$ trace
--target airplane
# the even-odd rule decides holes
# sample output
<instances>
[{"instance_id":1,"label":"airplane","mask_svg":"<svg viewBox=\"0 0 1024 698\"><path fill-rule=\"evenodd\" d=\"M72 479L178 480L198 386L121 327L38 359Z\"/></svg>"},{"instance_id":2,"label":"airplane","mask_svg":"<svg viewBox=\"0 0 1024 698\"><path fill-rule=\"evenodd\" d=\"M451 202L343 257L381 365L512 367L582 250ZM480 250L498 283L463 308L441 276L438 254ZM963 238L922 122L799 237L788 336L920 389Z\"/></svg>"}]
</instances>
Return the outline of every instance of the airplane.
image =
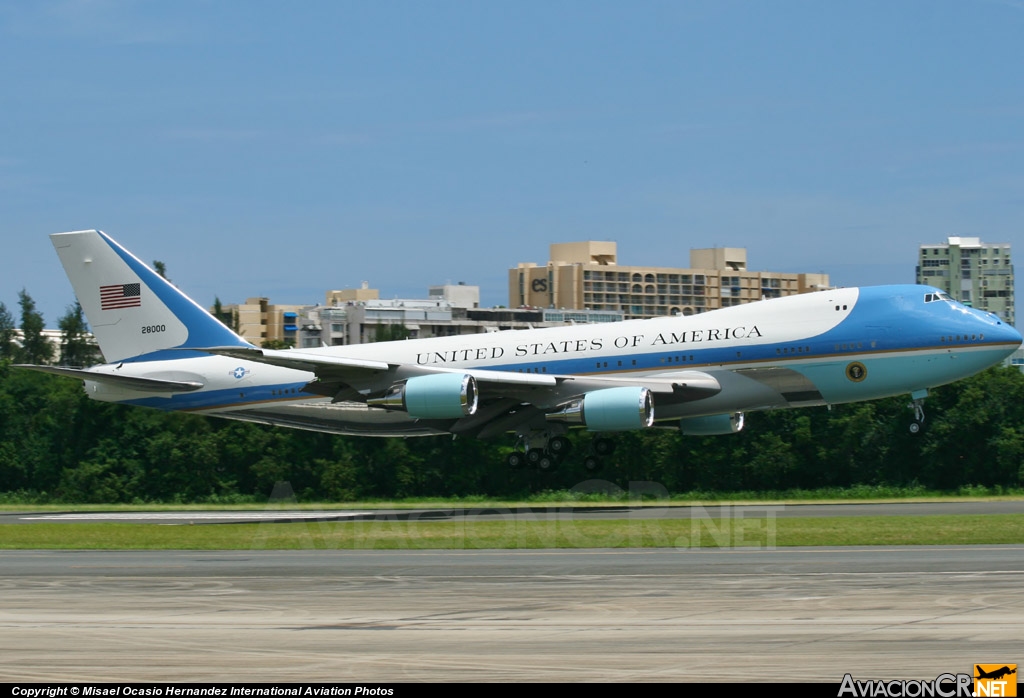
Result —
<instances>
[{"instance_id":1,"label":"airplane","mask_svg":"<svg viewBox=\"0 0 1024 698\"><path fill-rule=\"evenodd\" d=\"M976 675L974 678L979 679L989 679L998 680L1006 676L1016 673L1016 668L1011 669L1009 666L1005 666L987 673L981 669L981 665L975 665Z\"/></svg>"},{"instance_id":2,"label":"airplane","mask_svg":"<svg viewBox=\"0 0 1024 698\"><path fill-rule=\"evenodd\" d=\"M328 347L279 350L259 348L240 336L100 230L84 230L50 236L107 363L86 368L22 365L29 369L81 379L89 396L97 400L340 434L379 436L452 435L485 439L513 433L517 441L506 465L552 471L570 451L569 428L582 427L597 433L582 465L594 472L615 446L610 433L669 426L686 435L730 434L742 430L746 412L861 401L909 394L915 414L909 430L917 434L924 420L923 401L931 388L964 378L1002 361L1021 345L1022 335L995 315L969 308L932 286L906 285L832 289L733 306L695 315Z\"/></svg>"}]
</instances>

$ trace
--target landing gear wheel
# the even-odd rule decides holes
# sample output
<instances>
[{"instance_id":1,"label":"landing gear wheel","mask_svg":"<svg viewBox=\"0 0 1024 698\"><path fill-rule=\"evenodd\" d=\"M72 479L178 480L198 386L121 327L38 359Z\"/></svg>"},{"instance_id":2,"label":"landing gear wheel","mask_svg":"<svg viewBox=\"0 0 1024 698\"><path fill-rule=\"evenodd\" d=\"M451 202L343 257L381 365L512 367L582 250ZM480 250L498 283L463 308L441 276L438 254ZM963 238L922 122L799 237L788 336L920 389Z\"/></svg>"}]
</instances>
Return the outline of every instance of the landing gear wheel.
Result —
<instances>
[{"instance_id":1,"label":"landing gear wheel","mask_svg":"<svg viewBox=\"0 0 1024 698\"><path fill-rule=\"evenodd\" d=\"M535 467L539 465L539 461L543 458L544 452L540 449L531 449L526 452L526 460L530 465Z\"/></svg>"},{"instance_id":2,"label":"landing gear wheel","mask_svg":"<svg viewBox=\"0 0 1024 698\"><path fill-rule=\"evenodd\" d=\"M607 456L612 454L615 449L615 443L613 440L606 438L600 437L593 440L593 448L596 454L600 456Z\"/></svg>"},{"instance_id":3,"label":"landing gear wheel","mask_svg":"<svg viewBox=\"0 0 1024 698\"><path fill-rule=\"evenodd\" d=\"M526 463L526 458L524 453L517 451L508 454L506 458L506 464L508 468L514 470L521 469Z\"/></svg>"},{"instance_id":4,"label":"landing gear wheel","mask_svg":"<svg viewBox=\"0 0 1024 698\"><path fill-rule=\"evenodd\" d=\"M599 471L602 465L601 460L595 455L589 455L584 458L583 464L586 471L592 473Z\"/></svg>"},{"instance_id":5,"label":"landing gear wheel","mask_svg":"<svg viewBox=\"0 0 1024 698\"><path fill-rule=\"evenodd\" d=\"M537 467L540 472L552 472L557 468L558 462L555 458L547 454L543 454L537 462Z\"/></svg>"},{"instance_id":6,"label":"landing gear wheel","mask_svg":"<svg viewBox=\"0 0 1024 698\"><path fill-rule=\"evenodd\" d=\"M909 426L909 432L912 434L916 434L920 432L922 425L920 421L913 421Z\"/></svg>"},{"instance_id":7,"label":"landing gear wheel","mask_svg":"<svg viewBox=\"0 0 1024 698\"><path fill-rule=\"evenodd\" d=\"M550 454L556 457L561 457L567 454L571 448L571 442L566 436L555 436L550 439L547 446L547 449Z\"/></svg>"}]
</instances>

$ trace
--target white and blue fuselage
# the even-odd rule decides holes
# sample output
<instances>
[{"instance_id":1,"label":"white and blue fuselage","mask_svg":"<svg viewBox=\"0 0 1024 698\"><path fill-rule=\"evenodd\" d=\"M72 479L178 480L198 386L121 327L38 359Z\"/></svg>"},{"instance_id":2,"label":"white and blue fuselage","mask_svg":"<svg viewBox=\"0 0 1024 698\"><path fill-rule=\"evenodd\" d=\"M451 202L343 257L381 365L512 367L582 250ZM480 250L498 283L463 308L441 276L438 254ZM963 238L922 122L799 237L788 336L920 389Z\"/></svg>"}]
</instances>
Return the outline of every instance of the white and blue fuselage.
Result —
<instances>
[{"instance_id":1,"label":"white and blue fuselage","mask_svg":"<svg viewBox=\"0 0 1024 698\"><path fill-rule=\"evenodd\" d=\"M384 362L399 369L389 380L415 374L415 369L457 371L485 370L535 376L570 377L584 385L589 378L640 385L685 380L695 375L711 376L721 388L696 400L661 400L654 395L654 413L657 420L801 406L835 404L904 394L921 395L926 389L964 378L1000 362L1021 344L1021 334L993 315L968 308L931 287L906 285L837 289L736 306L689 317L676 317L300 350L294 354L323 359L340 356L350 361ZM147 392L86 380L86 390L97 399L167 410L184 410L232 418L350 434L390 435L445 432L448 426L412 417L404 412L369 407L361 400L340 400L307 392L317 372L183 349L146 353L93 371L201 383L202 387L185 393ZM551 398L530 401L551 410L573 392L551 388ZM379 388L368 383L366 393Z\"/></svg>"},{"instance_id":2,"label":"white and blue fuselage","mask_svg":"<svg viewBox=\"0 0 1024 698\"><path fill-rule=\"evenodd\" d=\"M537 453L554 458L568 447L564 431L579 424L595 431L622 431L675 422L684 433L729 433L741 429L743 411L842 403L910 393L921 421L920 401L929 388L969 376L1003 360L1021 344L1021 334L994 316L968 308L933 288L913 285L838 289L735 306L698 315L286 351L264 350L238 336L104 233L92 230L50 236L108 364L87 368L32 366L26 368L82 379L91 398L170 411L184 411L328 432L384 436L447 433L486 437L514 431Z\"/></svg>"}]
</instances>

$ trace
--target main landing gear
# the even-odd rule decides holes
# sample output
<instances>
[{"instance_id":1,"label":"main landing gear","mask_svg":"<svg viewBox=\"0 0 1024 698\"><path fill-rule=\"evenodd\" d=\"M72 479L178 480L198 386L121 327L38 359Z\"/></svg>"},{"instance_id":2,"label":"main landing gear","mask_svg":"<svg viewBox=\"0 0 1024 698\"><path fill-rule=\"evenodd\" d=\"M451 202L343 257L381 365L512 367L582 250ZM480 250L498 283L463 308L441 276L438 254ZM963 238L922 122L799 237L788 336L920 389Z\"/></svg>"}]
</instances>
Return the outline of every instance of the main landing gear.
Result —
<instances>
[{"instance_id":1,"label":"main landing gear","mask_svg":"<svg viewBox=\"0 0 1024 698\"><path fill-rule=\"evenodd\" d=\"M614 440L606 437L596 436L591 440L591 453L584 457L583 465L586 471L590 473L594 473L600 470L603 464L602 458L610 455L614 452L616 443Z\"/></svg>"},{"instance_id":2,"label":"main landing gear","mask_svg":"<svg viewBox=\"0 0 1024 698\"><path fill-rule=\"evenodd\" d=\"M571 441L563 434L555 434L546 431L519 433L515 449L505 458L509 469L519 469L528 465L542 472L551 472L559 466L571 449Z\"/></svg>"},{"instance_id":3,"label":"main landing gear","mask_svg":"<svg viewBox=\"0 0 1024 698\"><path fill-rule=\"evenodd\" d=\"M511 469L519 469L529 466L544 473L554 471L565 459L572 447L571 442L564 434L545 431L519 433L515 448L506 458L507 466ZM583 466L587 472L592 473L599 471L603 463L603 458L611 455L615 449L616 442L610 438L597 436L592 439L590 451L583 457Z\"/></svg>"}]
</instances>

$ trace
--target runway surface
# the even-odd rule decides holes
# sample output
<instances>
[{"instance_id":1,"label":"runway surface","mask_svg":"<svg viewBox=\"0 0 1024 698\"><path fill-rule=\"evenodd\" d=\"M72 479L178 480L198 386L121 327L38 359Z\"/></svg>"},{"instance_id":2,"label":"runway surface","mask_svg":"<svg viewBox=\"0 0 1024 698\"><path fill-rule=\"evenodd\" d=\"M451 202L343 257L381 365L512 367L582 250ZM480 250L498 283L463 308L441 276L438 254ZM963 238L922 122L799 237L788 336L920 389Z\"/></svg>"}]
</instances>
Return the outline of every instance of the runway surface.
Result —
<instances>
[{"instance_id":1,"label":"runway surface","mask_svg":"<svg viewBox=\"0 0 1024 698\"><path fill-rule=\"evenodd\" d=\"M388 509L344 511L340 510L309 511L278 506L249 511L181 511L0 513L0 525L46 522L100 522L186 524L206 524L254 522L403 520L428 521L502 519L534 520L651 519L733 516L758 517L771 516L779 518L799 517L936 515L967 515L1024 513L1024 500L1000 501L924 502L825 504L760 504L684 506L651 506L541 507L498 508L486 506L457 509Z\"/></svg>"},{"instance_id":2,"label":"runway surface","mask_svg":"<svg viewBox=\"0 0 1024 698\"><path fill-rule=\"evenodd\" d=\"M858 679L931 679L943 672L969 672L973 663L1019 663L1024 657L1024 545L959 547L815 548L760 550L337 551L153 552L0 552L0 681L691 681L839 681L847 671Z\"/></svg>"}]
</instances>

